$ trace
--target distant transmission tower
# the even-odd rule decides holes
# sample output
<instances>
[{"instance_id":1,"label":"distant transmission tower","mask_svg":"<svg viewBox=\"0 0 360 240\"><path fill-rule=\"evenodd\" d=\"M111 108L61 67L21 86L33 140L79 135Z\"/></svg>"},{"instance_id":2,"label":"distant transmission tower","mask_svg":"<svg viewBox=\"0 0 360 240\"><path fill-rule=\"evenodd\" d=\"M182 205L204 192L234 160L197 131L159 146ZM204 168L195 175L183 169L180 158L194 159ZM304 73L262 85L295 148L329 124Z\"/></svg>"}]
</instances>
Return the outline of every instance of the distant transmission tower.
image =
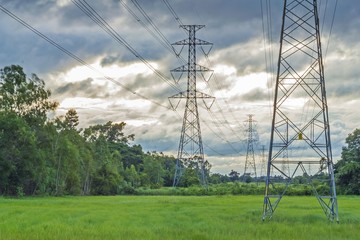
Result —
<instances>
[{"instance_id":1,"label":"distant transmission tower","mask_svg":"<svg viewBox=\"0 0 360 240\"><path fill-rule=\"evenodd\" d=\"M207 178L206 180L207 171L206 167L207 163L204 159L203 145L202 140L199 117L197 102L197 99L202 99L206 107L209 109L214 102L214 98L204 93L197 91L196 83L198 73L206 81L210 80L205 78L205 72L210 73L210 78L213 71L196 63L196 47L200 44L203 53L207 55L210 51L213 44L199 39L195 37L196 31L206 26L202 25L182 25L180 26L188 32L188 38L172 44L174 51L176 46L181 46L181 50L186 46L188 46L188 63L171 71L172 75L176 81L179 81L183 73L187 73L187 88L186 92L181 92L169 98L171 104L173 108L177 108L181 99L186 98L186 102L182 128L179 146L174 179L173 184L174 187L178 185L185 169L188 167L194 168L198 171L200 184L206 187L207 185ZM208 51L203 50L205 46L209 46ZM176 104L171 103L171 100L177 100ZM181 51L175 53L180 56ZM174 77L178 74L179 78ZM209 102L204 101L209 99Z\"/></svg>"},{"instance_id":2,"label":"distant transmission tower","mask_svg":"<svg viewBox=\"0 0 360 240\"><path fill-rule=\"evenodd\" d=\"M287 191L294 177L299 174L305 177L328 219L338 221L338 209L335 186L330 136L330 131L325 87L324 74L319 27L319 18L316 0L285 0L284 4L280 48L277 73L271 135L267 169L266 187L264 199L263 220L272 217L280 201ZM291 174L282 169L283 157L287 150L291 150L292 156L288 156ZM305 164L310 164L315 173L311 175L306 171Z\"/></svg>"},{"instance_id":3,"label":"distant transmission tower","mask_svg":"<svg viewBox=\"0 0 360 240\"><path fill-rule=\"evenodd\" d=\"M248 124L247 132L247 150L245 164L244 173L242 177L244 182L246 181L248 176L257 179L256 168L255 158L254 151L254 143L258 140L255 138L256 132L254 126L255 120L253 120L253 115L249 114L251 115L248 115L249 119L244 122Z\"/></svg>"}]
</instances>

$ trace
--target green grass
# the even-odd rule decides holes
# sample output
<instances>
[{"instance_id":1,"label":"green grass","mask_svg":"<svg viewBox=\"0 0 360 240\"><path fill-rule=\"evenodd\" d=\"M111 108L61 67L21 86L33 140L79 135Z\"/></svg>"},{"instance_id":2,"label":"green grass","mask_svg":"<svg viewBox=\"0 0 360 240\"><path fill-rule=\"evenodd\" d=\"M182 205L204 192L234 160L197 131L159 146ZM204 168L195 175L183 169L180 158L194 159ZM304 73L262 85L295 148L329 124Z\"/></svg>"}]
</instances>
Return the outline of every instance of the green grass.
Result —
<instances>
[{"instance_id":1,"label":"green grass","mask_svg":"<svg viewBox=\"0 0 360 240\"><path fill-rule=\"evenodd\" d=\"M0 198L0 239L99 239L103 240L116 239L249 239L359 239L360 231L360 197L339 197L340 224L328 222L315 197L284 197L271 220L263 222L261 220L263 196L111 196L109 197L59 197L14 199Z\"/></svg>"}]
</instances>

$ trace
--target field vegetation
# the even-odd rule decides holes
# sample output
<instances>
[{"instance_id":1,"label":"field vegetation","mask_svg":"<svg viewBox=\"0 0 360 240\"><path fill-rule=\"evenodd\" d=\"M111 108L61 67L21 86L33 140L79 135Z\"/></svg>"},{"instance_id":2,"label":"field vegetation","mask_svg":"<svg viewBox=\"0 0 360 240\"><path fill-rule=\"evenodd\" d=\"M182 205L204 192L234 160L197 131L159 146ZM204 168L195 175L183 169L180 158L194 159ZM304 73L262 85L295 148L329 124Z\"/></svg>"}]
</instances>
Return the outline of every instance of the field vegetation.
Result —
<instances>
[{"instance_id":1,"label":"field vegetation","mask_svg":"<svg viewBox=\"0 0 360 240\"><path fill-rule=\"evenodd\" d=\"M344 196L339 197L340 223L332 223L327 220L314 196L288 196L283 199L271 220L263 222L261 218L263 196L241 196L225 195L223 196L105 196L79 197L36 197L16 199L10 198L0 198L0 239L28 240L35 239L167 239L324 239L358 239L360 232L360 212L359 203L360 197Z\"/></svg>"}]
</instances>

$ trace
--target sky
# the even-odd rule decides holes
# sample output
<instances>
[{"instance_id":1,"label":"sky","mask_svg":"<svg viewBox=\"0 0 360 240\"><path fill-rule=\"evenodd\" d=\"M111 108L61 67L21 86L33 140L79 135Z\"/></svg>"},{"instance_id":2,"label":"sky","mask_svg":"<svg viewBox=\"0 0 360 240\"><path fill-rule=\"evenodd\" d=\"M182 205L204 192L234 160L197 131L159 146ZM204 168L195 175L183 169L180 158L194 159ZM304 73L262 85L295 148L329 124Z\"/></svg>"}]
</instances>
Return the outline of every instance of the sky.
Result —
<instances>
[{"instance_id":1,"label":"sky","mask_svg":"<svg viewBox=\"0 0 360 240\"><path fill-rule=\"evenodd\" d=\"M187 25L206 25L196 33L197 38L213 43L213 47L207 59L198 48L197 63L215 71L213 77L207 82L198 77L197 84L199 90L217 98L209 112L199 100L199 113L205 156L212 166L212 172L227 174L232 170L243 172L246 153L246 134L248 115L252 113L255 127L258 134L258 142L255 149L257 163L262 158L260 149L263 145L267 154L270 136L272 108L274 93L274 76L278 54L283 1L253 0L167 0L174 12L170 11L164 0L122 0L86 1L128 45L133 51L117 41L96 24L70 0L0 0L0 5L8 10L67 51L83 61L84 65L34 33L0 10L0 68L14 64L21 65L27 74L36 73L53 93L51 98L61 104L53 115L60 116L73 107L78 112L81 128L96 124L103 124L109 121L126 123L125 133L135 134L135 141L131 144L141 144L144 150L162 152L176 156L179 143L185 100L181 102L176 110L172 110L168 98L186 89L186 78L181 78L177 86L169 71L185 64L165 45L188 38L186 34L179 26L180 22ZM334 162L339 160L347 135L357 128L360 121L359 95L360 83L357 79L360 75L360 1L318 0L327 97ZM157 33L151 34L155 27L162 35L165 42L161 42ZM187 59L187 49L183 49L181 57ZM141 9L147 14L148 18L141 14Z\"/></svg>"}]
</instances>

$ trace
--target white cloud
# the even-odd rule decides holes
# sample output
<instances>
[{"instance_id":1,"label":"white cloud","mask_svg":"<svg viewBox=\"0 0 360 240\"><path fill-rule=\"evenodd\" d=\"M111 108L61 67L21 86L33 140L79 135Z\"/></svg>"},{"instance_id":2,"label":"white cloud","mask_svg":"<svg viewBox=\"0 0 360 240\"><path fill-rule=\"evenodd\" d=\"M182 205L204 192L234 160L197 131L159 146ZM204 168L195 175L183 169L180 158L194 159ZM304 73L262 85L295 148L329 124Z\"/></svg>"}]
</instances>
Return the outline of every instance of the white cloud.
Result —
<instances>
[{"instance_id":1,"label":"white cloud","mask_svg":"<svg viewBox=\"0 0 360 240\"><path fill-rule=\"evenodd\" d=\"M144 64L124 47L109 36L69 0L49 1L38 0L34 1L11 0L1 3L6 7L58 43L81 58L98 71L93 71L74 60L34 34L0 11L0 26L2 30L0 41L0 67L12 64L22 65L28 73L37 73L46 83L60 103L59 114L63 114L68 108L76 108L79 114L82 127L91 124L124 121L128 123L125 130L135 134L136 143L142 144L145 150L165 151L176 155L182 121L183 109L180 105L177 112L155 105L153 101L165 106L170 106L167 98L178 92L160 79ZM198 81L203 91L218 98L212 109L213 114L209 114L204 108L199 108L204 143L224 155L218 154L205 146L206 152L214 171L227 173L232 169L241 172L244 161L234 150L243 151L244 147L242 143L244 124L248 114L255 114L261 143L268 146L273 91L270 79L271 73L266 73L265 50L263 39L260 5L258 1L231 0L224 2L216 0L183 0L170 3L185 24L205 24L207 27L197 32L199 38L214 43L213 51L209 55L211 66L199 52L198 59L199 63L213 69L216 75L207 84ZM358 95L360 70L359 17L360 1L340 1L331 38L325 61L325 74L333 143L333 151L338 159L345 138L357 125L360 116ZM170 70L183 65L143 28L121 5L118 1L98 1L92 0L88 3L93 5L100 15L154 67L170 78ZM139 0L138 1L171 43L187 38L162 1ZM281 19L282 1L272 1L273 41L272 50L276 60ZM323 53L327 47L331 5L335 2L331 0L324 30ZM107 75L133 91L151 100L144 99L105 79ZM305 103L302 98L291 106L299 106ZM186 84L184 78L179 86L183 91ZM141 21L151 27L139 13ZM131 2L127 4L135 10Z\"/></svg>"}]
</instances>

